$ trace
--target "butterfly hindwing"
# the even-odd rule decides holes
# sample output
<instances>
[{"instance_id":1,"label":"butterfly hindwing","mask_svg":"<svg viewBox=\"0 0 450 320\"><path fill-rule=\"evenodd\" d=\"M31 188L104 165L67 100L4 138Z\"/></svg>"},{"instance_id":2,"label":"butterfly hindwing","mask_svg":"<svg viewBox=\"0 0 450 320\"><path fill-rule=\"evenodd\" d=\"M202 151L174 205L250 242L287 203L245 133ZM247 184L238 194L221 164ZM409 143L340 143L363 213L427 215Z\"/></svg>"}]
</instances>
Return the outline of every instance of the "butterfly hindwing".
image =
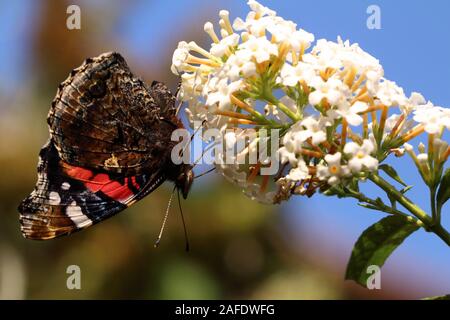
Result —
<instances>
[{"instance_id":1,"label":"butterfly hindwing","mask_svg":"<svg viewBox=\"0 0 450 320\"><path fill-rule=\"evenodd\" d=\"M112 216L128 207L158 187L166 179L161 171L157 171L152 174L143 174L126 177L118 175L113 176L108 173L70 165L63 161L59 156L53 142L51 140L41 149L38 167L38 180L34 190L19 206L22 233L26 238L35 239L49 239L72 233L90 226Z\"/></svg>"}]
</instances>

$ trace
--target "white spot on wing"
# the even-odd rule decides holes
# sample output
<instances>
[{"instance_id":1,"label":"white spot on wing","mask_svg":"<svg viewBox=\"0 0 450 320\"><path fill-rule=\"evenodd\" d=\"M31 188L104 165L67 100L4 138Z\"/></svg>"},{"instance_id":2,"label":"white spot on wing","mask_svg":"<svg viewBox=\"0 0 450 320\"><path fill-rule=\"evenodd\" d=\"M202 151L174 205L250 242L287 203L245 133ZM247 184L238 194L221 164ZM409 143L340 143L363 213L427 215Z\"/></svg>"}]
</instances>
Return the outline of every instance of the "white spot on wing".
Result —
<instances>
[{"instance_id":1,"label":"white spot on wing","mask_svg":"<svg viewBox=\"0 0 450 320\"><path fill-rule=\"evenodd\" d=\"M67 207L66 212L67 216L71 219L78 228L82 228L90 226L94 222L90 219L85 215L83 213L80 207L76 205L76 204L75 200Z\"/></svg>"},{"instance_id":2,"label":"white spot on wing","mask_svg":"<svg viewBox=\"0 0 450 320\"><path fill-rule=\"evenodd\" d=\"M42 166L44 163L43 159L39 156L38 161L38 165L37 166L38 168Z\"/></svg>"},{"instance_id":3,"label":"white spot on wing","mask_svg":"<svg viewBox=\"0 0 450 320\"><path fill-rule=\"evenodd\" d=\"M64 190L68 190L70 188L70 184L67 182L63 182L61 186L62 189Z\"/></svg>"},{"instance_id":4,"label":"white spot on wing","mask_svg":"<svg viewBox=\"0 0 450 320\"><path fill-rule=\"evenodd\" d=\"M49 204L52 205L59 205L61 201L61 199L58 193L53 191L49 193Z\"/></svg>"}]
</instances>

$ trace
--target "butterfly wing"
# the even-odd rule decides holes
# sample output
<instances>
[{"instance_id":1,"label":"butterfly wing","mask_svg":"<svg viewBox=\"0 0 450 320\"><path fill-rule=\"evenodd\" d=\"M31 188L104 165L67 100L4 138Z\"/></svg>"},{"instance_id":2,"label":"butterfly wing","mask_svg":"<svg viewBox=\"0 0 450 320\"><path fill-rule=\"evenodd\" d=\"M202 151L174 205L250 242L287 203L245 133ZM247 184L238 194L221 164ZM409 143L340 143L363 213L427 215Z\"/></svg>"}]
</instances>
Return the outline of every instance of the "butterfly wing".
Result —
<instances>
[{"instance_id":1,"label":"butterfly wing","mask_svg":"<svg viewBox=\"0 0 450 320\"><path fill-rule=\"evenodd\" d=\"M70 234L90 226L110 217L123 210L154 190L165 180L164 172L158 170L150 174L140 174L127 177L115 176L111 174L81 167L70 165L61 159L52 140L49 140L40 151L38 170L38 179L34 190L19 206L21 229L23 234L26 238L44 240Z\"/></svg>"},{"instance_id":2,"label":"butterfly wing","mask_svg":"<svg viewBox=\"0 0 450 320\"><path fill-rule=\"evenodd\" d=\"M155 82L148 88L143 82L132 74L122 56L117 53L105 53L98 57L86 60L79 68L73 70L71 74L59 87L47 119L51 136L61 158L66 162L77 166L104 170L108 172L124 174L128 176L138 174L166 164L170 159L170 146L174 144L171 140L171 132L182 125L175 115L175 98L163 83Z\"/></svg>"},{"instance_id":3,"label":"butterfly wing","mask_svg":"<svg viewBox=\"0 0 450 320\"><path fill-rule=\"evenodd\" d=\"M97 57L88 59L78 68L74 69L66 80L60 85L47 118L51 139L41 150L38 168L38 179L35 189L19 206L22 231L25 237L35 239L49 239L74 232L92 225L116 214L154 190L166 179L174 180L180 169L173 166L170 159L170 153L175 142L171 142L171 135L174 129L184 127L176 116L175 98L164 84L155 81L149 88L139 79L133 76L122 56L117 53L106 53Z\"/></svg>"}]
</instances>

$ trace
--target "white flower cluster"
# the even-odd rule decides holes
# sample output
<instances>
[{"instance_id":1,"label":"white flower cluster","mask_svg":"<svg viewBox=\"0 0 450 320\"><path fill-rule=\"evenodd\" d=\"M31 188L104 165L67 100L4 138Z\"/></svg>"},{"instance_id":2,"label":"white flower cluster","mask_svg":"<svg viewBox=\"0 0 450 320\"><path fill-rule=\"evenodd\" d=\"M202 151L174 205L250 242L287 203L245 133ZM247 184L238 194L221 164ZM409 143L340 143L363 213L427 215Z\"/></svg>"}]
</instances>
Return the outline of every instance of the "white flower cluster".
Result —
<instances>
[{"instance_id":1,"label":"white flower cluster","mask_svg":"<svg viewBox=\"0 0 450 320\"><path fill-rule=\"evenodd\" d=\"M298 28L296 24L277 16L276 12L254 1L250 0L248 4L251 10L245 20L238 18L231 23L228 11L220 11L219 29L217 34L211 21L206 23L204 29L213 41L208 51L193 42L180 42L173 55L172 71L181 77L181 99L189 103L186 111L191 122L203 121L208 128L215 128L224 133L237 128L277 129L282 137L276 154L281 164L279 173L271 177L261 175L259 170L273 160L259 159L256 165L223 164L217 165L218 170L262 201L272 202L287 198L292 194L311 194L314 190L360 178L377 170L379 162L383 161L389 153L403 154L403 144L425 131L434 139L440 139L444 128L450 129L450 110L434 106L416 92L408 98L401 87L383 77L384 71L379 61L356 45L340 39L336 42L321 39L314 43L314 35ZM256 135L241 152L241 156L262 142ZM228 134L227 145L231 148L240 141L239 135ZM446 143L439 159L446 160L448 156ZM274 187L270 190L270 181Z\"/></svg>"}]
</instances>

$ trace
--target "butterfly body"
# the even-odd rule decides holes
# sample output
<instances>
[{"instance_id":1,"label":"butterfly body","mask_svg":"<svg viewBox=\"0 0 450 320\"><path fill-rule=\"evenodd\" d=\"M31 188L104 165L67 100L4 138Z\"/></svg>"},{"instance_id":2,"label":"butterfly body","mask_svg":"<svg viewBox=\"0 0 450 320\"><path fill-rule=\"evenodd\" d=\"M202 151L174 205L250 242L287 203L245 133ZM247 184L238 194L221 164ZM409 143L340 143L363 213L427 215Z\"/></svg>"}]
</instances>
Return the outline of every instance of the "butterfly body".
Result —
<instances>
[{"instance_id":1,"label":"butterfly body","mask_svg":"<svg viewBox=\"0 0 450 320\"><path fill-rule=\"evenodd\" d=\"M38 168L38 179L35 189L19 206L22 233L29 239L49 239L77 231L99 222L118 213L150 193L166 180L173 180L186 198L193 180L192 167L186 164L176 165L171 161L171 152L176 142L171 140L172 131L184 127L176 115L175 98L164 84L154 81L150 87L131 73L123 57L116 53L106 53L94 58L88 59L79 67L73 70L68 78L60 85L47 118L51 137L40 152Z\"/></svg>"}]
</instances>

